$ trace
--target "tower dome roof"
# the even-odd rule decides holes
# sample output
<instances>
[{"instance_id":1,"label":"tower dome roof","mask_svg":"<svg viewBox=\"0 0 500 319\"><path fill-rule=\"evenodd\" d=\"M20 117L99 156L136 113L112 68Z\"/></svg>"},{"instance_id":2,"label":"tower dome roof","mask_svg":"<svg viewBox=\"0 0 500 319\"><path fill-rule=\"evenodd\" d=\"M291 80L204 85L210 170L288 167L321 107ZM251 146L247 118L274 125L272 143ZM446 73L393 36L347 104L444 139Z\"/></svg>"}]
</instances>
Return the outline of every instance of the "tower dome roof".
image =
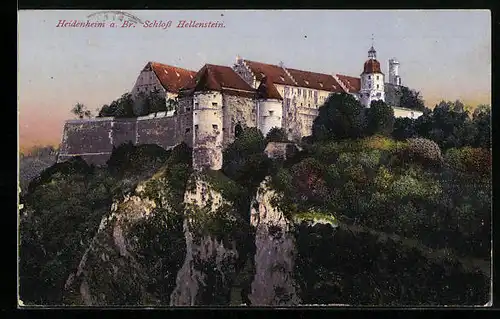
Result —
<instances>
[{"instance_id":1,"label":"tower dome roof","mask_svg":"<svg viewBox=\"0 0 500 319\"><path fill-rule=\"evenodd\" d=\"M370 73L382 73L381 71L380 62L375 59L368 59L364 64L364 69L363 74Z\"/></svg>"}]
</instances>

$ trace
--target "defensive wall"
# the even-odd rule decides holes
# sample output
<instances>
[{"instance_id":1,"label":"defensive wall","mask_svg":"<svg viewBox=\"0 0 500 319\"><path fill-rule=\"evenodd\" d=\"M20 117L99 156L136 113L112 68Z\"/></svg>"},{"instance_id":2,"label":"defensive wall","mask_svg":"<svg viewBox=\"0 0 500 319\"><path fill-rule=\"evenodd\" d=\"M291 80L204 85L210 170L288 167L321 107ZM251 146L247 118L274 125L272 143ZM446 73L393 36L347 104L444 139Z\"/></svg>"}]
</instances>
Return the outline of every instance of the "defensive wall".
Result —
<instances>
[{"instance_id":1,"label":"defensive wall","mask_svg":"<svg viewBox=\"0 0 500 319\"><path fill-rule=\"evenodd\" d=\"M87 163L97 165L105 165L113 150L113 147L117 147L121 144L131 142L135 145L140 144L156 144L167 150L173 147L184 140L190 147L192 143L189 138L185 139L182 133L181 125L190 125L183 116L168 116L163 112L156 115L152 115L135 118L115 118L111 117L79 120L70 120L65 123L59 155L57 161L60 162L67 160L72 157L79 156L83 158Z\"/></svg>"}]
</instances>

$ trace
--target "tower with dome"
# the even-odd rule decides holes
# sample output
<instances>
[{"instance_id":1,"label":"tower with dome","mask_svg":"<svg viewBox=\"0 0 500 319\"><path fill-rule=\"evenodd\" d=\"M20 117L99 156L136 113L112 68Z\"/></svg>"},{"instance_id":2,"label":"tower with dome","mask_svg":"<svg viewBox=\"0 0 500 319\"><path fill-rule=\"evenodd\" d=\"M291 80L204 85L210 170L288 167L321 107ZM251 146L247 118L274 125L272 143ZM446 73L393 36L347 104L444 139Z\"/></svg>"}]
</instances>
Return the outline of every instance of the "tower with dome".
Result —
<instances>
[{"instance_id":1,"label":"tower with dome","mask_svg":"<svg viewBox=\"0 0 500 319\"><path fill-rule=\"evenodd\" d=\"M376 51L372 45L368 53L368 60L364 64L363 71L360 76L361 84L359 94L360 103L366 107L370 107L371 102L379 100L385 101L384 74L381 70L380 63L376 58Z\"/></svg>"}]
</instances>

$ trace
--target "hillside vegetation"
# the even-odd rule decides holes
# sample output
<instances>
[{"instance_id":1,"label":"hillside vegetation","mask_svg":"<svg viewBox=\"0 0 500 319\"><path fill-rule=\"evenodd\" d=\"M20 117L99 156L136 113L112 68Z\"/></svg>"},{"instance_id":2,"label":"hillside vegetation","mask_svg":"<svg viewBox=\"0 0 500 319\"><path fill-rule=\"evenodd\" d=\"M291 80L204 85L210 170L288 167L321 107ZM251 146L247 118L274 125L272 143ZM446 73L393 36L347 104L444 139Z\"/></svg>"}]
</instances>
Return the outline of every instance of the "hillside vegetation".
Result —
<instances>
[{"instance_id":1,"label":"hillside vegetation","mask_svg":"<svg viewBox=\"0 0 500 319\"><path fill-rule=\"evenodd\" d=\"M313 135L300 142L300 151L285 159L267 157L263 151L269 141L286 142L286 131L275 129L266 137L256 128L243 128L224 152L223 165L221 171L191 172L191 148L182 143L169 152L155 145L123 145L115 149L106 167L98 168L88 165L80 158L53 165L32 181L22 199L20 234L20 297L25 304L107 305L224 305L244 303L248 305L339 304L364 305L484 305L489 301L491 250L491 187L490 108L482 108L471 116L456 103L444 102L417 120L395 119L391 108L377 101L367 110L349 95L336 95L325 101L313 126ZM185 202L188 195L203 202L203 208ZM250 225L250 211L258 214L259 222ZM204 183L194 182L201 175Z\"/></svg>"}]
</instances>

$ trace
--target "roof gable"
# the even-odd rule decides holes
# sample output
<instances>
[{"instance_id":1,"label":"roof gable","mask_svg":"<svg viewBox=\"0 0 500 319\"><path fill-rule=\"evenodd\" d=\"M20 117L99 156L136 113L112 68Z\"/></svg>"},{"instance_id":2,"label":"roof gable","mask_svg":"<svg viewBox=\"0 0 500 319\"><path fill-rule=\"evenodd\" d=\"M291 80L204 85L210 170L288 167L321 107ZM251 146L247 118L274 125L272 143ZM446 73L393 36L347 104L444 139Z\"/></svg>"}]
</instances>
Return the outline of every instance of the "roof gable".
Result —
<instances>
[{"instance_id":1,"label":"roof gable","mask_svg":"<svg viewBox=\"0 0 500 319\"><path fill-rule=\"evenodd\" d=\"M270 79L273 83L278 84L293 86L295 86L293 79L291 79L283 68L279 66L252 61L244 60L245 63L255 76L257 81L262 81L262 79L266 77Z\"/></svg>"},{"instance_id":2,"label":"roof gable","mask_svg":"<svg viewBox=\"0 0 500 319\"><path fill-rule=\"evenodd\" d=\"M241 95L237 92L244 92L244 95L254 94L255 90L240 77L234 70L229 67L217 65L207 64L200 69L193 79L181 89L184 91L198 92L203 91L218 91L233 95Z\"/></svg>"},{"instance_id":3,"label":"roof gable","mask_svg":"<svg viewBox=\"0 0 500 319\"><path fill-rule=\"evenodd\" d=\"M347 87L349 93L358 92L360 91L361 87L361 82L360 78L337 74L337 76L342 83Z\"/></svg>"},{"instance_id":4,"label":"roof gable","mask_svg":"<svg viewBox=\"0 0 500 319\"><path fill-rule=\"evenodd\" d=\"M343 91L339 83L335 79L332 75L292 69L287 68L287 70L294 79L298 86L313 89L339 93Z\"/></svg>"},{"instance_id":5,"label":"roof gable","mask_svg":"<svg viewBox=\"0 0 500 319\"><path fill-rule=\"evenodd\" d=\"M144 70L152 70L155 74L166 91L174 93L178 93L181 88L194 78L196 72L189 70L156 62L150 62L145 66Z\"/></svg>"},{"instance_id":6,"label":"roof gable","mask_svg":"<svg viewBox=\"0 0 500 319\"><path fill-rule=\"evenodd\" d=\"M263 77L260 85L257 91L258 97L262 99L272 99L283 100L282 96L280 94L270 79L266 77Z\"/></svg>"}]
</instances>

